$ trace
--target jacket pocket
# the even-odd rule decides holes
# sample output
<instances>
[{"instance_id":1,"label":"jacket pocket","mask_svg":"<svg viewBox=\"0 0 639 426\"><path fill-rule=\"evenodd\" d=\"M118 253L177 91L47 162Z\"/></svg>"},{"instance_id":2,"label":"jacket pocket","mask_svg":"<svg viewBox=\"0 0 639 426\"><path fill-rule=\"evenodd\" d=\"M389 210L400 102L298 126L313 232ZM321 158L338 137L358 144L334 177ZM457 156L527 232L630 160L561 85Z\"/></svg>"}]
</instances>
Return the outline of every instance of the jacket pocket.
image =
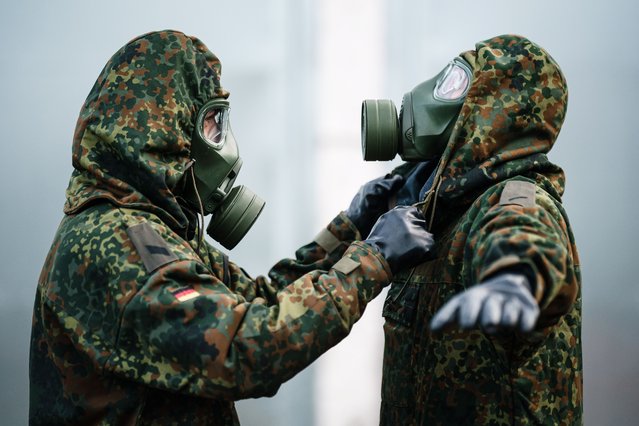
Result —
<instances>
[{"instance_id":1,"label":"jacket pocket","mask_svg":"<svg viewBox=\"0 0 639 426\"><path fill-rule=\"evenodd\" d=\"M392 283L384 303L382 315L387 321L391 321L409 328L414 320L416 311L419 292L419 286L414 282L402 281Z\"/></svg>"}]
</instances>

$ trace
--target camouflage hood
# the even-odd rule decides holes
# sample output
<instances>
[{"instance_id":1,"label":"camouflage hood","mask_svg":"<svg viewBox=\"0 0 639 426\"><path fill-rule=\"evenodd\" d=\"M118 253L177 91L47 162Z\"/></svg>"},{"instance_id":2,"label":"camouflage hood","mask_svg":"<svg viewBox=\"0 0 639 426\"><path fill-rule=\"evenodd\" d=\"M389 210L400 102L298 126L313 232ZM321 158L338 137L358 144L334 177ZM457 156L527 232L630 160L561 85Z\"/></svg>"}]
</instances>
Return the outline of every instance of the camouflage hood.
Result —
<instances>
[{"instance_id":1,"label":"camouflage hood","mask_svg":"<svg viewBox=\"0 0 639 426\"><path fill-rule=\"evenodd\" d=\"M557 137L565 116L567 101L567 89L564 78L557 64L550 55L537 45L523 37L512 35L503 35L476 44L476 50L464 52L460 55L473 67L473 77L469 91L448 144L439 162L433 189L429 195L428 205L434 194L438 200L459 205L471 202L491 185L517 175L527 176L541 183L547 191L557 198L562 196L564 184L564 175L561 169L550 162L546 156Z\"/></svg>"},{"instance_id":2,"label":"camouflage hood","mask_svg":"<svg viewBox=\"0 0 639 426\"><path fill-rule=\"evenodd\" d=\"M221 65L218 59L199 39L174 31L161 31L145 34L131 41L114 54L102 71L82 107L75 131L73 145L73 172L67 191L64 213L75 214L93 202L107 201L116 205L148 211L157 215L173 228L186 229L188 221L173 192L190 160L190 141L198 109L210 98L229 95L220 86Z\"/></svg>"}]
</instances>

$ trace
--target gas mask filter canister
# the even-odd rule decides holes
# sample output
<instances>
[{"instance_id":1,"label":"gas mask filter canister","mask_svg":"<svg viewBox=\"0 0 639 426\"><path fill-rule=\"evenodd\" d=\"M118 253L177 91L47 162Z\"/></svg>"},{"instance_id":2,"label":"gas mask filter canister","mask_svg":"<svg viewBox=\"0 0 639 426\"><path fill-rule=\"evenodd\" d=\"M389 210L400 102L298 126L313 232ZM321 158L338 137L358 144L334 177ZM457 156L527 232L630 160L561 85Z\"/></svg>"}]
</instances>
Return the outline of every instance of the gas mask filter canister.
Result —
<instances>
[{"instance_id":1,"label":"gas mask filter canister","mask_svg":"<svg viewBox=\"0 0 639 426\"><path fill-rule=\"evenodd\" d=\"M364 100L362 104L361 134L363 158L367 161L383 161L392 160L398 153L404 161L423 161L435 158L443 153L470 86L472 74L469 64L461 57L457 57L435 77L420 84L404 95L399 118L393 100Z\"/></svg>"},{"instance_id":2,"label":"gas mask filter canister","mask_svg":"<svg viewBox=\"0 0 639 426\"><path fill-rule=\"evenodd\" d=\"M215 98L206 103L198 112L191 148L191 157L195 160L194 169L195 187L189 187L185 192L184 197L194 208L199 208L198 197L202 203L203 215L212 214L212 218L207 228L207 234L228 249L233 249L254 224L264 207L265 202L249 189L242 185L233 187L242 164L237 144L230 127L229 118L229 102L221 98Z\"/></svg>"}]
</instances>

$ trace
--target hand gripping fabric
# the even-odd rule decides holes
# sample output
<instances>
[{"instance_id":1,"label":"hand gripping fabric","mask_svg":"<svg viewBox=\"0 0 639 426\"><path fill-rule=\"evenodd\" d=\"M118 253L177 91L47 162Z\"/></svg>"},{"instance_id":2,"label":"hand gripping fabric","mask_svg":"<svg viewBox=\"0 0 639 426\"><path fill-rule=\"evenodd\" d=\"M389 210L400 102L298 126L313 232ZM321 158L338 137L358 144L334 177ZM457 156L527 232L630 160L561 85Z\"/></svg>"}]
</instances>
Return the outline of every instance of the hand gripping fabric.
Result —
<instances>
[{"instance_id":1,"label":"hand gripping fabric","mask_svg":"<svg viewBox=\"0 0 639 426\"><path fill-rule=\"evenodd\" d=\"M403 177L399 175L394 175L390 177L381 177L368 182L362 186L352 200L350 205L345 213L358 229L363 237L367 236L380 215L388 211L389 205L389 197L399 189L403 182Z\"/></svg>"},{"instance_id":2,"label":"hand gripping fabric","mask_svg":"<svg viewBox=\"0 0 639 426\"><path fill-rule=\"evenodd\" d=\"M403 269L412 267L424 262L428 257L434 242L433 236L426 229L426 223L420 211L412 206L399 206L380 216L374 225L368 237L364 242L377 248L387 261L393 273Z\"/></svg>"}]
</instances>

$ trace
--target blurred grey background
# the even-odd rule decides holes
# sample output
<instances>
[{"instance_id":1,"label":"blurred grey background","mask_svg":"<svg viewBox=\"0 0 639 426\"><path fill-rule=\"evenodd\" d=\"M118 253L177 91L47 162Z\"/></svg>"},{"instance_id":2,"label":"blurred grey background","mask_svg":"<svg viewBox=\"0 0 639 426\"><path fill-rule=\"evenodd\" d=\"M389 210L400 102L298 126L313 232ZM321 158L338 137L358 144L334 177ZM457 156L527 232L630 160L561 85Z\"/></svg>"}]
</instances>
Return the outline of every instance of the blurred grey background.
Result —
<instances>
[{"instance_id":1,"label":"blurred grey background","mask_svg":"<svg viewBox=\"0 0 639 426\"><path fill-rule=\"evenodd\" d=\"M438 72L455 54L473 47L475 42L503 33L523 34L543 46L555 57L566 75L570 91L568 115L557 145L549 157L567 171L567 189L564 200L576 235L583 271L584 319L583 323L585 419L591 425L632 425L639 416L639 288L633 263L638 254L637 193L633 179L639 154L636 138L639 65L637 51L639 7L634 0L582 1L573 0L436 2L427 0L268 0L222 1L112 0L108 2L4 0L0 7L0 124L2 143L0 236L0 425L27 424L28 398L28 349L33 298L38 275L61 215L65 189L71 170L71 140L79 109L106 60L127 41L147 31L170 28L200 37L223 62L222 84L231 92L232 124L245 164L238 180L267 200L267 208L247 237L229 255L253 275L264 274L276 260L290 255L347 205L360 184L389 170L394 164L362 162L359 135L361 99L391 98L399 105L403 93ZM238 411L244 425L372 425L378 422L380 366L382 345L380 308L383 294L368 309L349 337L280 389L276 397L239 402Z\"/></svg>"}]
</instances>

